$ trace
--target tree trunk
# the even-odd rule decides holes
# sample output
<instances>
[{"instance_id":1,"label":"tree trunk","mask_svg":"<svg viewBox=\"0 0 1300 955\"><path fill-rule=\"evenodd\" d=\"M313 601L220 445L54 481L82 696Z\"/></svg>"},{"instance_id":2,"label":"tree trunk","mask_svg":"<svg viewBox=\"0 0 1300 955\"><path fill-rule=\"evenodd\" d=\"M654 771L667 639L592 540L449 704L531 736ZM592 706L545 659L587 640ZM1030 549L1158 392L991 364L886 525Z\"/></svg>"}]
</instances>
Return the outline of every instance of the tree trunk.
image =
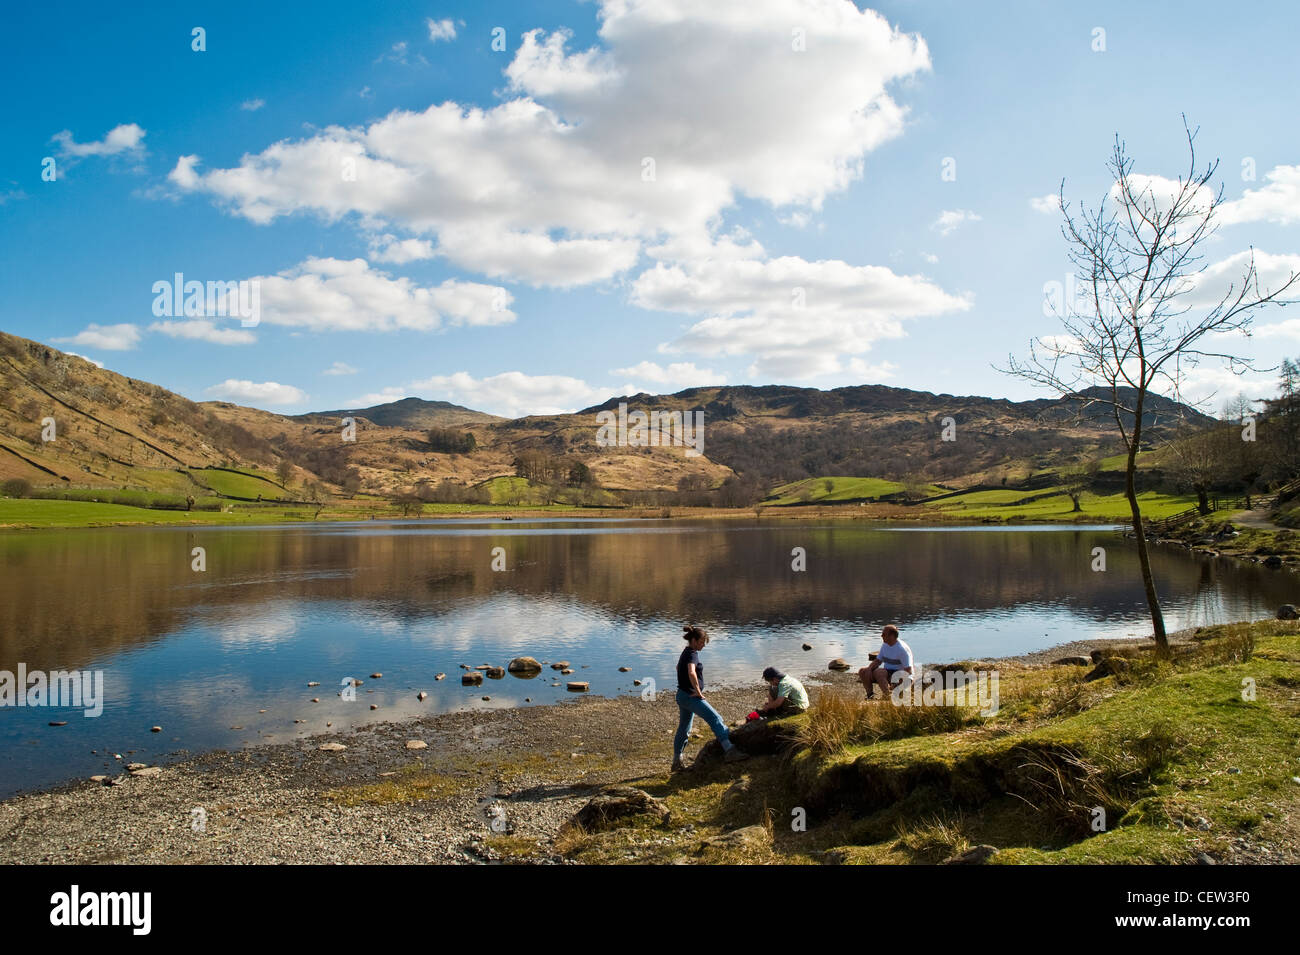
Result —
<instances>
[{"instance_id":1,"label":"tree trunk","mask_svg":"<svg viewBox=\"0 0 1300 955\"><path fill-rule=\"evenodd\" d=\"M1168 653L1168 642L1160 603L1151 569L1148 549L1135 487L1136 454L1140 445L1143 407L1143 397L1140 393L1136 406L1136 411L1127 461L1125 494L1131 510L1144 588L1153 627L1153 636L1160 654Z\"/></svg>"},{"instance_id":2,"label":"tree trunk","mask_svg":"<svg viewBox=\"0 0 1300 955\"><path fill-rule=\"evenodd\" d=\"M1197 491L1198 503L1198 507L1202 515L1209 515L1210 509L1207 490L1198 487Z\"/></svg>"}]
</instances>

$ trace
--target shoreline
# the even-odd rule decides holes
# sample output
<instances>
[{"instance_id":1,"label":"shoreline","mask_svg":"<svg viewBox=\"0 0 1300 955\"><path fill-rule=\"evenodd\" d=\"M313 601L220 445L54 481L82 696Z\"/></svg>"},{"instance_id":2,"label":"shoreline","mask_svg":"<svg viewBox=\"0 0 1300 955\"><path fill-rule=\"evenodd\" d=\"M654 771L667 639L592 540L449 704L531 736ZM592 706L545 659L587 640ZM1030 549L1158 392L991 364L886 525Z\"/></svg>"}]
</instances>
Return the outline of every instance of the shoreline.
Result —
<instances>
[{"instance_id":1,"label":"shoreline","mask_svg":"<svg viewBox=\"0 0 1300 955\"><path fill-rule=\"evenodd\" d=\"M547 861L563 862L562 853L549 854L562 825L602 786L667 773L677 712L669 690L649 702L636 695L582 698L539 706L448 712L236 750L212 750L151 769L144 775L122 774L102 782L78 779L0 799L0 860L9 863L478 863L494 860L493 839L522 839ZM1150 640L1071 640L1041 650L972 662L1051 668L1054 659L1087 653L1096 646L1150 645ZM764 697L762 687L711 689L707 696L731 726ZM823 670L802 677L810 689L857 686L856 663L846 674ZM712 736L698 722L685 756L689 761ZM494 827L502 810L509 825L504 832ZM1186 641L1194 631L1180 631L1170 642ZM327 743L345 747L332 751L319 748Z\"/></svg>"}]
</instances>

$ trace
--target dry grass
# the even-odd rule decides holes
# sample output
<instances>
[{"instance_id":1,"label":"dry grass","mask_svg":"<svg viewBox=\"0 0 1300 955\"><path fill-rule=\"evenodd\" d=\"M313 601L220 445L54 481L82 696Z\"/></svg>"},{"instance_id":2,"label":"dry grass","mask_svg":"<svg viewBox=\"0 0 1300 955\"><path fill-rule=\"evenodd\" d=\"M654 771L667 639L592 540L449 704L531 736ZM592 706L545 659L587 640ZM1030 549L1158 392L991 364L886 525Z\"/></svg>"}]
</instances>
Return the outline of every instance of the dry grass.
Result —
<instances>
[{"instance_id":1,"label":"dry grass","mask_svg":"<svg viewBox=\"0 0 1300 955\"><path fill-rule=\"evenodd\" d=\"M973 707L950 704L931 706L896 704L890 699L870 701L858 697L854 692L836 688L822 690L814 694L806 723L800 732L800 742L818 754L834 753L850 743L874 742L879 740L951 732L978 720L978 711Z\"/></svg>"},{"instance_id":2,"label":"dry grass","mask_svg":"<svg viewBox=\"0 0 1300 955\"><path fill-rule=\"evenodd\" d=\"M901 821L896 825L896 834L899 843L908 850L923 857L941 859L960 854L971 848L972 842L966 832L968 821L964 813L959 811L952 814L940 814L916 823Z\"/></svg>"}]
</instances>

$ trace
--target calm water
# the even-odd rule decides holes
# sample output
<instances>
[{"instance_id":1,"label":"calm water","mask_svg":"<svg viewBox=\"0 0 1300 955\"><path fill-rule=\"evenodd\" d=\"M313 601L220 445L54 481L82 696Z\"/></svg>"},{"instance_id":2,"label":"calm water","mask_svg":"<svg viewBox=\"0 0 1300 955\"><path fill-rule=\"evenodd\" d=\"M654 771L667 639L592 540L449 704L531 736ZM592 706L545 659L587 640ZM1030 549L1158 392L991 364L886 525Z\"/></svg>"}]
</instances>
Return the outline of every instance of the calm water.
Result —
<instances>
[{"instance_id":1,"label":"calm water","mask_svg":"<svg viewBox=\"0 0 1300 955\"><path fill-rule=\"evenodd\" d=\"M547 670L536 680L485 680L482 688L462 688L459 664L504 664L517 654L570 662L595 694L639 693L634 677L671 687L682 621L698 620L715 636L703 656L708 684L758 684L766 664L797 672L821 671L832 656L864 663L883 623L894 621L924 663L1019 652L1078 638L1144 634L1144 607L1132 544L1108 528L921 529L842 523L563 521L497 523L450 521L221 529L102 529L0 534L0 670L102 669L106 703L98 719L70 709L0 707L0 795L120 767L111 754L150 764L187 752L279 742L362 723L461 708L483 709L572 698ZM1171 628L1269 615L1294 596L1283 584L1290 576L1256 566L1157 549L1154 566ZM342 679L362 678L354 703L339 698ZM207 572L191 570L191 548L206 548ZM1107 548L1107 572L1090 570L1095 546ZM790 569L794 547L807 551L806 572ZM506 571L492 571L493 548L504 548Z\"/></svg>"}]
</instances>

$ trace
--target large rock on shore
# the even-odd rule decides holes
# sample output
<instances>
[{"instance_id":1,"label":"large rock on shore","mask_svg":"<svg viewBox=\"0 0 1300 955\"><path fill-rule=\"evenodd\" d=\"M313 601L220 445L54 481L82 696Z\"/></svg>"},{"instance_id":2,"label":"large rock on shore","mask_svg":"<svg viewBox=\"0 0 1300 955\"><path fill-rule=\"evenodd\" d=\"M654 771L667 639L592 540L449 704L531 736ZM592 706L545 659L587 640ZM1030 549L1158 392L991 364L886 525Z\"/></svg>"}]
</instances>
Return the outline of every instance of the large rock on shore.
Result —
<instances>
[{"instance_id":1,"label":"large rock on shore","mask_svg":"<svg viewBox=\"0 0 1300 955\"><path fill-rule=\"evenodd\" d=\"M846 661L841 658L835 658L828 663L828 669L834 671L846 671L850 669L850 665Z\"/></svg>"},{"instance_id":2,"label":"large rock on shore","mask_svg":"<svg viewBox=\"0 0 1300 955\"><path fill-rule=\"evenodd\" d=\"M657 822L666 821L671 813L662 801L635 787L615 785L606 787L577 812L571 821L586 831L596 831L614 826L626 819L643 814L653 816Z\"/></svg>"},{"instance_id":3,"label":"large rock on shore","mask_svg":"<svg viewBox=\"0 0 1300 955\"><path fill-rule=\"evenodd\" d=\"M776 754L785 750L797 740L800 727L804 724L805 719L797 716L774 719L756 720L731 729L729 735L732 743L751 756ZM703 746L695 760L694 765L703 765L722 762L725 754L716 738L710 740Z\"/></svg>"},{"instance_id":4,"label":"large rock on shore","mask_svg":"<svg viewBox=\"0 0 1300 955\"><path fill-rule=\"evenodd\" d=\"M1295 620L1300 618L1300 612L1298 612L1296 606L1291 604L1286 604L1279 608L1275 617L1280 620Z\"/></svg>"}]
</instances>

